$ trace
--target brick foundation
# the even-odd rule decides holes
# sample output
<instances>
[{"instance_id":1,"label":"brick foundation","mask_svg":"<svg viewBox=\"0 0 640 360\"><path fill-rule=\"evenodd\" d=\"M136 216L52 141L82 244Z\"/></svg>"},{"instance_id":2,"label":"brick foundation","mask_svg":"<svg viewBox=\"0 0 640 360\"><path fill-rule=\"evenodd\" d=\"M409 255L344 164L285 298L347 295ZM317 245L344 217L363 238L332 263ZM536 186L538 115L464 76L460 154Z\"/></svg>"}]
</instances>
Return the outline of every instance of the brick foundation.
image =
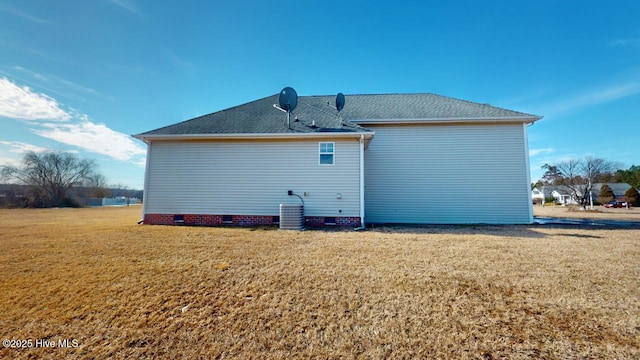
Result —
<instances>
[{"instance_id":1,"label":"brick foundation","mask_svg":"<svg viewBox=\"0 0 640 360\"><path fill-rule=\"evenodd\" d=\"M360 217L315 217L305 216L305 222L306 226L313 227L328 227L332 226L351 227L357 227L361 225ZM334 222L327 222L327 220L334 220Z\"/></svg>"},{"instance_id":2,"label":"brick foundation","mask_svg":"<svg viewBox=\"0 0 640 360\"><path fill-rule=\"evenodd\" d=\"M234 226L249 226L272 225L277 225L278 216L250 215L228 215L190 214L146 214L144 218L144 224L159 225L179 225L202 226L221 226L225 225ZM327 227L331 226L346 227L357 227L361 225L360 217L317 217L305 216L305 226L314 227ZM332 219L336 223L329 223Z\"/></svg>"}]
</instances>

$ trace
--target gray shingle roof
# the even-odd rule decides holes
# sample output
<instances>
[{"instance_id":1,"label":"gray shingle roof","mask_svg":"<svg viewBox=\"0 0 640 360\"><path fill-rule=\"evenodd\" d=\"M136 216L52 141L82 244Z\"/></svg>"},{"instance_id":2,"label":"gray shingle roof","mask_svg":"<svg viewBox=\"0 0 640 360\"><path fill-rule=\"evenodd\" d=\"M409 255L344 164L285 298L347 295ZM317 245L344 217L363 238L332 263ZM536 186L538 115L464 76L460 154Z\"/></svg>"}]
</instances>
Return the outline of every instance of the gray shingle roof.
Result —
<instances>
[{"instance_id":1,"label":"gray shingle roof","mask_svg":"<svg viewBox=\"0 0 640 360\"><path fill-rule=\"evenodd\" d=\"M278 103L279 94L154 130L137 135L138 138L150 135L245 134L308 133L319 132L367 132L371 131L355 124L360 121L392 120L396 121L409 120L468 119L480 121L484 119L524 119L531 122L540 118L536 116L492 106L428 93L416 94L345 95L346 104L339 118L336 110L327 105L327 101L334 105L336 95L318 96L299 96L297 108L291 113L291 129L287 127L286 114L272 106Z\"/></svg>"},{"instance_id":2,"label":"gray shingle roof","mask_svg":"<svg viewBox=\"0 0 640 360\"><path fill-rule=\"evenodd\" d=\"M560 185L558 186L546 185L535 189L537 189L542 192L545 198L553 197L552 196L553 191L557 191L559 194L564 195L570 195L573 191L568 186Z\"/></svg>"},{"instance_id":3,"label":"gray shingle roof","mask_svg":"<svg viewBox=\"0 0 640 360\"><path fill-rule=\"evenodd\" d=\"M593 184L593 191L594 195L598 195L603 185L608 185L611 189L615 196L618 197L624 196L625 192L632 186L626 183L595 183L597 184Z\"/></svg>"},{"instance_id":4,"label":"gray shingle roof","mask_svg":"<svg viewBox=\"0 0 640 360\"><path fill-rule=\"evenodd\" d=\"M343 112L345 118L353 121L383 119L405 120L416 119L472 119L491 118L495 119L504 118L530 118L539 119L537 116L492 106L488 104L482 104L429 93L420 94L391 94L369 95L346 95L346 104ZM323 96L320 101L333 100L332 96Z\"/></svg>"}]
</instances>

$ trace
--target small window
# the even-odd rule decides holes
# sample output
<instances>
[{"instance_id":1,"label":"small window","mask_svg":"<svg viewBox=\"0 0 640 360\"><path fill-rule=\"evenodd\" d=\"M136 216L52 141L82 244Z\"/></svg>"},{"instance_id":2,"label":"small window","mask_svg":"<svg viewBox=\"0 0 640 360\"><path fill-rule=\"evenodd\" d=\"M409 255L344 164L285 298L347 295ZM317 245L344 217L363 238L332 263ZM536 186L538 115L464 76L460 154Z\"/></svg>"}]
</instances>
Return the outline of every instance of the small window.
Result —
<instances>
[{"instance_id":1,"label":"small window","mask_svg":"<svg viewBox=\"0 0 640 360\"><path fill-rule=\"evenodd\" d=\"M233 223L233 219L232 215L223 215L222 218L224 224L231 224Z\"/></svg>"},{"instance_id":2,"label":"small window","mask_svg":"<svg viewBox=\"0 0 640 360\"><path fill-rule=\"evenodd\" d=\"M334 165L335 147L335 143L331 142L324 142L319 144L319 165Z\"/></svg>"}]
</instances>

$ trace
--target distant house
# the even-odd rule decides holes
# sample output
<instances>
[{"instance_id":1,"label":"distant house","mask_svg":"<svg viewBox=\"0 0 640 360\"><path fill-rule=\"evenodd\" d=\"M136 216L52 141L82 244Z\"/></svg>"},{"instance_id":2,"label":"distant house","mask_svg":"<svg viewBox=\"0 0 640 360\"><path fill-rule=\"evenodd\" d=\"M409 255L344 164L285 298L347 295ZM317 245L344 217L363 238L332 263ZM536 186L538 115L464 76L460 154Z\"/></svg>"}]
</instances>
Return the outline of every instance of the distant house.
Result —
<instances>
[{"instance_id":1,"label":"distant house","mask_svg":"<svg viewBox=\"0 0 640 360\"><path fill-rule=\"evenodd\" d=\"M614 194L614 200L622 201L626 192L632 186L626 183L598 183L594 184L592 193L594 202L595 202L599 195L601 189L604 184L608 185L611 189Z\"/></svg>"},{"instance_id":2,"label":"distant house","mask_svg":"<svg viewBox=\"0 0 640 360\"><path fill-rule=\"evenodd\" d=\"M360 226L369 223L459 224L473 223L524 224L533 222L528 159L527 126L539 120L538 116L433 94L346 95L346 106L340 114L327 104L334 102L335 96L301 96L288 124L286 114L273 107L279 100L275 95L133 136L148 144L144 188L143 219L146 224L174 224L214 225L226 223L240 225L271 224L278 221L279 204L301 201L294 194L304 200L304 217L308 225L328 225ZM497 207L495 200L499 195L503 199Z\"/></svg>"},{"instance_id":3,"label":"distant house","mask_svg":"<svg viewBox=\"0 0 640 360\"><path fill-rule=\"evenodd\" d=\"M543 204L547 201L546 200L551 198L552 196L551 192L553 187L551 186L544 186L540 187L537 187L533 189L532 189L531 193L532 201L535 204Z\"/></svg>"},{"instance_id":4,"label":"distant house","mask_svg":"<svg viewBox=\"0 0 640 360\"><path fill-rule=\"evenodd\" d=\"M574 198L572 196L572 191L569 187L565 186L556 186L546 185L541 187L537 187L532 190L532 199L533 203L539 204L543 204L547 203L549 199L553 199L553 202L564 205L571 204L575 203Z\"/></svg>"},{"instance_id":5,"label":"distant house","mask_svg":"<svg viewBox=\"0 0 640 360\"><path fill-rule=\"evenodd\" d=\"M544 204L547 199L553 198L555 203L563 205L574 205L579 204L578 198L581 198L583 194L579 190L575 195L571 188L563 185L557 186L547 186L537 187L532 190L532 201L535 203L539 203ZM624 183L598 183L593 184L592 197L593 202L596 203L602 186L607 185L612 189L616 200L622 200L626 191L632 187L628 184Z\"/></svg>"},{"instance_id":6,"label":"distant house","mask_svg":"<svg viewBox=\"0 0 640 360\"><path fill-rule=\"evenodd\" d=\"M563 205L573 205L578 204L578 198L574 195L572 190L568 187L564 186L557 186L552 192L552 196L556 203ZM582 196L578 191L577 196Z\"/></svg>"}]
</instances>

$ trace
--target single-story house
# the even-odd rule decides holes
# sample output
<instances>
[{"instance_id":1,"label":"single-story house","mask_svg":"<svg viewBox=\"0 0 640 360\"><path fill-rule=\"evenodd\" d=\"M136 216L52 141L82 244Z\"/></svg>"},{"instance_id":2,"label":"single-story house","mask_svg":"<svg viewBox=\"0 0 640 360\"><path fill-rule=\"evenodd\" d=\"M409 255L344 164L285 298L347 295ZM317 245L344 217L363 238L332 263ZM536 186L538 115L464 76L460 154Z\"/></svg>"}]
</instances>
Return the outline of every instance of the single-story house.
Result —
<instances>
[{"instance_id":1,"label":"single-story house","mask_svg":"<svg viewBox=\"0 0 640 360\"><path fill-rule=\"evenodd\" d=\"M531 195L532 199L533 204L544 204L545 200L550 198L551 197L551 193L550 186L543 186L539 188L537 187L533 189Z\"/></svg>"},{"instance_id":2,"label":"single-story house","mask_svg":"<svg viewBox=\"0 0 640 360\"><path fill-rule=\"evenodd\" d=\"M279 204L304 201L304 219L309 226L333 224L348 226L363 226L367 223L458 224L488 223L493 224L527 224L533 222L528 155L527 127L542 117L497 107L428 93L411 94L346 95L344 109L340 112L332 105L336 96L300 96L289 118L275 106L279 101L279 94L133 136L148 144L144 187L143 220L145 224L256 225L278 223Z\"/></svg>"},{"instance_id":3,"label":"single-story house","mask_svg":"<svg viewBox=\"0 0 640 360\"><path fill-rule=\"evenodd\" d=\"M572 195L572 191L569 187L562 185L556 186L548 185L544 185L546 186L537 187L532 190L532 201L537 204L545 204L549 198L553 198L553 201L559 204L565 205L577 203Z\"/></svg>"},{"instance_id":4,"label":"single-story house","mask_svg":"<svg viewBox=\"0 0 640 360\"><path fill-rule=\"evenodd\" d=\"M602 186L606 185L609 186L614 194L614 200L623 201L626 192L632 185L625 183L597 183L593 185L593 190L592 192L594 203L599 196Z\"/></svg>"},{"instance_id":5,"label":"single-story house","mask_svg":"<svg viewBox=\"0 0 640 360\"><path fill-rule=\"evenodd\" d=\"M544 204L545 199L552 197L556 203L563 205L575 205L579 203L577 197L582 197L582 192L578 190L576 195L570 187L563 185L554 186L546 185L545 186L537 187L532 190L532 199L534 203L540 203ZM605 185L609 186L614 194L615 201L616 200L622 201L626 192L632 186L626 183L594 183L592 190L592 199L594 203L597 202L601 188ZM584 189L587 185L582 185L578 188Z\"/></svg>"}]
</instances>

